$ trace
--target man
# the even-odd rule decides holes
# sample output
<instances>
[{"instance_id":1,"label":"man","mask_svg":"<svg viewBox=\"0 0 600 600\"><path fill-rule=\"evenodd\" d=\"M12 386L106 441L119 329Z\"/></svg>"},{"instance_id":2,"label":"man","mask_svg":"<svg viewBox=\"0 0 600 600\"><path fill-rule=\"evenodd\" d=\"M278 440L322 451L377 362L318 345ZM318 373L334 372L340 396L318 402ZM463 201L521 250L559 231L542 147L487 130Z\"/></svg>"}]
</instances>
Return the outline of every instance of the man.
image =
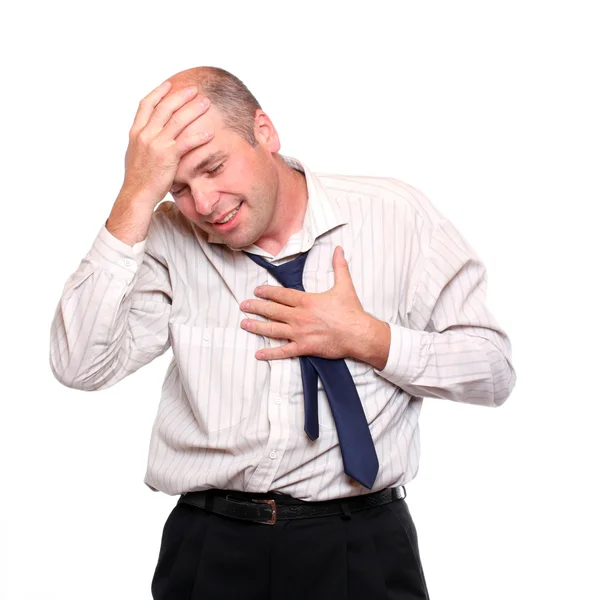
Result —
<instances>
[{"instance_id":1,"label":"man","mask_svg":"<svg viewBox=\"0 0 600 600\"><path fill-rule=\"evenodd\" d=\"M174 356L167 372L151 440L145 483L152 489L181 497L166 522L152 587L154 599L265 599L428 598L414 524L403 496L404 486L417 474L419 456L418 418L424 396L490 406L501 406L516 385L509 339L485 306L486 268L449 221L416 188L392 179L314 174L301 161L280 155L276 127L241 81L223 70L204 67L180 72L142 99L131 129L124 182L110 214L87 256L67 282L52 325L50 361L54 375L65 385L84 390L106 389L172 347ZM169 191L176 201L159 204Z\"/></svg>"}]
</instances>

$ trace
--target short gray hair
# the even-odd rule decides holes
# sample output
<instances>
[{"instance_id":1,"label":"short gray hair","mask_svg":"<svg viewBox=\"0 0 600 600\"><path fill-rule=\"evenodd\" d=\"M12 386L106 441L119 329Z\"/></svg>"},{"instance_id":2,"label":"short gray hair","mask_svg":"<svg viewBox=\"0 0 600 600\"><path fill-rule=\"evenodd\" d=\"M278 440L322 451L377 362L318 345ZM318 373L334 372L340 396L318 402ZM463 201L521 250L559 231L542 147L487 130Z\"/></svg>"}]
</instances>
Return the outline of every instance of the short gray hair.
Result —
<instances>
[{"instance_id":1,"label":"short gray hair","mask_svg":"<svg viewBox=\"0 0 600 600\"><path fill-rule=\"evenodd\" d=\"M257 100L241 80L234 75L223 69L215 67L201 67L198 71L198 82L201 86L202 92L222 114L225 125L242 137L253 147L258 143L254 134L254 127L256 110L262 108Z\"/></svg>"}]
</instances>

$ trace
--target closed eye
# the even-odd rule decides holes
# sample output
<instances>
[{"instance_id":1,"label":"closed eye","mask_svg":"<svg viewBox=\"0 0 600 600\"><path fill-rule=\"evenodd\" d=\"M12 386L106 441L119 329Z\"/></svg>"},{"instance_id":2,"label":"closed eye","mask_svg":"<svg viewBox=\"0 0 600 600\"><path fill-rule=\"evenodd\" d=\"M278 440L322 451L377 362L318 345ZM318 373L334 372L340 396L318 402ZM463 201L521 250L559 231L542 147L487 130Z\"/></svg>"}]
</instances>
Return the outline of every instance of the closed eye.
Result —
<instances>
[{"instance_id":1,"label":"closed eye","mask_svg":"<svg viewBox=\"0 0 600 600\"><path fill-rule=\"evenodd\" d=\"M208 173L206 174L213 175L217 173L221 170L224 165L224 163L222 163L215 167L215 168L205 172Z\"/></svg>"},{"instance_id":2,"label":"closed eye","mask_svg":"<svg viewBox=\"0 0 600 600\"><path fill-rule=\"evenodd\" d=\"M206 174L210 176L214 176L220 172L226 163L224 162L218 165L214 168L210 170L205 171ZM170 192L174 197L177 196L181 195L182 193L186 188L185 187L175 191L171 190Z\"/></svg>"}]
</instances>

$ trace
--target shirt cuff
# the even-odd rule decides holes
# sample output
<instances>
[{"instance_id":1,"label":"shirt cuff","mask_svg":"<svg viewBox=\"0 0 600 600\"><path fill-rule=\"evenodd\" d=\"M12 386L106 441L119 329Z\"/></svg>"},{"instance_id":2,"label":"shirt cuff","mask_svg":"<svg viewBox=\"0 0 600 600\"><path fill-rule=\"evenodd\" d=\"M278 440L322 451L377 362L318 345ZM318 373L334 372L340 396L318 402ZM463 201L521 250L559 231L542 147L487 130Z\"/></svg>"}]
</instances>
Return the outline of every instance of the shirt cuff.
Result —
<instances>
[{"instance_id":1,"label":"shirt cuff","mask_svg":"<svg viewBox=\"0 0 600 600\"><path fill-rule=\"evenodd\" d=\"M414 381L422 367L424 357L426 356L431 339L431 334L423 331L414 330L401 326L388 323L390 328L390 347L387 362L382 370L375 369L375 373L400 387L405 384L409 384Z\"/></svg>"},{"instance_id":2,"label":"shirt cuff","mask_svg":"<svg viewBox=\"0 0 600 600\"><path fill-rule=\"evenodd\" d=\"M116 277L127 283L131 282L144 259L147 239L137 243L132 247L118 239L109 232L104 224L98 234L88 255L89 259L103 268L110 272Z\"/></svg>"}]
</instances>

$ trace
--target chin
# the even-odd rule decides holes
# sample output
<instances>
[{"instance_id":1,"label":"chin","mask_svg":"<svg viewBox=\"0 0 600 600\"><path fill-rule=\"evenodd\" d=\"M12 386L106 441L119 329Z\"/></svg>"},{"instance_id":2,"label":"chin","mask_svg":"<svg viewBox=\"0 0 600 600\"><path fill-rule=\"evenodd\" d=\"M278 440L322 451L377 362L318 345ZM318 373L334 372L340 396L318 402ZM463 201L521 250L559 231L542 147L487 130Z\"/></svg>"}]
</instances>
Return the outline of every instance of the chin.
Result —
<instances>
[{"instance_id":1,"label":"chin","mask_svg":"<svg viewBox=\"0 0 600 600\"><path fill-rule=\"evenodd\" d=\"M243 244L237 243L235 241L224 239L222 237L222 241L226 243L229 247L236 250L240 250L245 247L247 246L247 244Z\"/></svg>"},{"instance_id":2,"label":"chin","mask_svg":"<svg viewBox=\"0 0 600 600\"><path fill-rule=\"evenodd\" d=\"M239 235L231 236L223 235L219 236L222 241L226 243L229 247L233 249L240 250L253 244L259 239L253 236L243 235Z\"/></svg>"},{"instance_id":3,"label":"chin","mask_svg":"<svg viewBox=\"0 0 600 600\"><path fill-rule=\"evenodd\" d=\"M235 240L227 241L227 244L233 249L240 250L247 247L252 246L257 240L253 238L252 239L245 241L247 240Z\"/></svg>"}]
</instances>

